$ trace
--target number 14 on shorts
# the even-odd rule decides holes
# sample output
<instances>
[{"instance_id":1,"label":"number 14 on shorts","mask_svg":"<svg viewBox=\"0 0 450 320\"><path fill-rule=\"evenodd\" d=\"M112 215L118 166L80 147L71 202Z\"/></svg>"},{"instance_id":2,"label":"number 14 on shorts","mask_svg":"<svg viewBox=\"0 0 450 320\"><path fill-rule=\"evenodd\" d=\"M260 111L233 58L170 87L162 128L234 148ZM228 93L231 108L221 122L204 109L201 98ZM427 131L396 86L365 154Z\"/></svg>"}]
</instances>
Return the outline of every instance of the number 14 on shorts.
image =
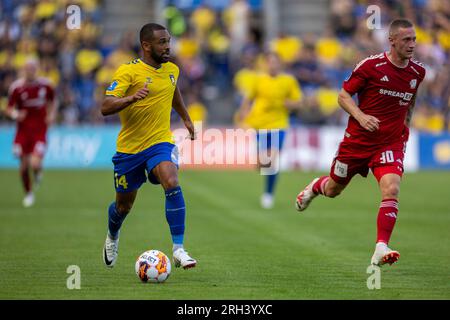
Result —
<instances>
[{"instance_id":1,"label":"number 14 on shorts","mask_svg":"<svg viewBox=\"0 0 450 320\"><path fill-rule=\"evenodd\" d=\"M118 187L121 186L125 189L127 189L128 185L127 180L126 182L126 177L127 176L123 175L119 177L117 172L116 174L115 172L115 182L116 188L120 188Z\"/></svg>"}]
</instances>

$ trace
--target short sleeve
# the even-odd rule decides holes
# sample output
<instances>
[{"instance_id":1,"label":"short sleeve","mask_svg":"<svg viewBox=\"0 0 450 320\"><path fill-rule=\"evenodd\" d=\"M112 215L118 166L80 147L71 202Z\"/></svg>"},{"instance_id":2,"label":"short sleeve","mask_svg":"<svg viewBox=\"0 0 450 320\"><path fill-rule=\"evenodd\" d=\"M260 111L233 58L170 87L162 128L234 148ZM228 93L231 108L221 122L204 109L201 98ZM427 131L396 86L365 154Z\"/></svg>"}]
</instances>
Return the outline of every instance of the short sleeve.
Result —
<instances>
[{"instance_id":1,"label":"short sleeve","mask_svg":"<svg viewBox=\"0 0 450 320\"><path fill-rule=\"evenodd\" d=\"M127 65L123 65L118 68L118 70L114 73L111 84L109 86L106 90L105 95L113 96L121 98L125 96L126 92L131 85L132 79L129 69Z\"/></svg>"},{"instance_id":2,"label":"short sleeve","mask_svg":"<svg viewBox=\"0 0 450 320\"><path fill-rule=\"evenodd\" d=\"M368 64L363 61L358 64L352 72L350 76L345 80L344 81L343 85L343 89L349 93L351 95L353 95L358 92L366 85L368 78L369 78L365 69L367 65Z\"/></svg>"}]
</instances>

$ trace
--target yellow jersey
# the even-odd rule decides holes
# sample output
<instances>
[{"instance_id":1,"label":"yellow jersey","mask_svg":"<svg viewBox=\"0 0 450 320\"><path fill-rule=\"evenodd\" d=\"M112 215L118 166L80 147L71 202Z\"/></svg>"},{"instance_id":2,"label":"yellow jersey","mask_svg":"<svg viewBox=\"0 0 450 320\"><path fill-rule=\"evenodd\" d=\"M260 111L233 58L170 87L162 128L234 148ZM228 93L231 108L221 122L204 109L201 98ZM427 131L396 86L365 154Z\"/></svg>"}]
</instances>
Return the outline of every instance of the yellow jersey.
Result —
<instances>
[{"instance_id":1,"label":"yellow jersey","mask_svg":"<svg viewBox=\"0 0 450 320\"><path fill-rule=\"evenodd\" d=\"M119 112L122 127L119 133L117 141L117 151L122 153L135 154L144 150L158 143L166 142L174 143L170 127L170 117L173 98L179 74L179 68L174 64L170 62L162 64L160 68L155 68L147 64L140 59L136 59L126 64L121 65L115 73L111 84L106 90L106 95L113 96L121 98L135 94L139 89L143 88L147 81L149 93L145 99L138 100Z\"/></svg>"},{"instance_id":2,"label":"yellow jersey","mask_svg":"<svg viewBox=\"0 0 450 320\"><path fill-rule=\"evenodd\" d=\"M289 111L285 105L285 100L300 100L302 96L301 89L297 81L293 76L283 73L273 77L266 73L261 73L256 76L253 87L248 97L253 103L249 114L244 122L251 127L258 129L286 129L289 125Z\"/></svg>"},{"instance_id":3,"label":"yellow jersey","mask_svg":"<svg viewBox=\"0 0 450 320\"><path fill-rule=\"evenodd\" d=\"M233 83L235 87L241 95L246 96L248 96L251 91L253 90L254 84L256 78L258 73L255 71L251 69L247 68L243 68L236 73L233 79Z\"/></svg>"}]
</instances>

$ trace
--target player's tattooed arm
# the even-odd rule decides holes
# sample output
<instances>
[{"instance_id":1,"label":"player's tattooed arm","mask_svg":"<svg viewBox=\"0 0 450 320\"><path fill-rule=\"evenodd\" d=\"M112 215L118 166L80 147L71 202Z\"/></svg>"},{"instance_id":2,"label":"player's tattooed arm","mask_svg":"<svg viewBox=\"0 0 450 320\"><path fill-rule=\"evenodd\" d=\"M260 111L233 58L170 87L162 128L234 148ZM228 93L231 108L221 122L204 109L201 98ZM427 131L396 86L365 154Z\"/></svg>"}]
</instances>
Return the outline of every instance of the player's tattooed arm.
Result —
<instances>
[{"instance_id":1,"label":"player's tattooed arm","mask_svg":"<svg viewBox=\"0 0 450 320\"><path fill-rule=\"evenodd\" d=\"M375 131L379 129L379 123L380 123L379 119L373 116L363 113L359 107L356 104L349 93L343 89L342 89L338 97L338 102L341 107L354 118L355 118L362 127L367 130L371 132Z\"/></svg>"},{"instance_id":2,"label":"player's tattooed arm","mask_svg":"<svg viewBox=\"0 0 450 320\"><path fill-rule=\"evenodd\" d=\"M101 108L101 112L103 116L111 115L119 112L127 107L131 104L139 100L144 99L148 95L149 91L147 87L147 81L143 87L137 91L134 95L128 96L121 98L113 96L106 96L103 101Z\"/></svg>"},{"instance_id":3,"label":"player's tattooed arm","mask_svg":"<svg viewBox=\"0 0 450 320\"><path fill-rule=\"evenodd\" d=\"M189 133L189 137L192 141L196 139L196 134L194 126L187 110L181 94L178 88L176 86L173 98L172 105L183 121L186 128L188 129Z\"/></svg>"},{"instance_id":4,"label":"player's tattooed arm","mask_svg":"<svg viewBox=\"0 0 450 320\"><path fill-rule=\"evenodd\" d=\"M415 99L416 97L414 96L407 112L406 118L405 119L405 123L407 127L410 127L412 116L413 114L413 110L415 106Z\"/></svg>"}]
</instances>

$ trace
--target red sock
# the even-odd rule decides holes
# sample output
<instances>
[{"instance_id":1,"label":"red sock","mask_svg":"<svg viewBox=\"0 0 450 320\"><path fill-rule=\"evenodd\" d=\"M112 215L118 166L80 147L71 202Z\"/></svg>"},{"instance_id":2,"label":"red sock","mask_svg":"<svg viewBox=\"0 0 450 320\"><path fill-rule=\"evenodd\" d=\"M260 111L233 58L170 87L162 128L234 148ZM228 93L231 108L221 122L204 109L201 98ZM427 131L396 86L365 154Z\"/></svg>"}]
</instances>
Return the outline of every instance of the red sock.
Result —
<instances>
[{"instance_id":1,"label":"red sock","mask_svg":"<svg viewBox=\"0 0 450 320\"><path fill-rule=\"evenodd\" d=\"M329 176L321 176L318 181L313 185L312 189L315 194L320 194L324 195L325 187L326 184L330 178Z\"/></svg>"},{"instance_id":2,"label":"red sock","mask_svg":"<svg viewBox=\"0 0 450 320\"><path fill-rule=\"evenodd\" d=\"M27 169L23 170L20 171L23 186L27 194L28 193L31 191L31 183L30 179L29 170Z\"/></svg>"},{"instance_id":3,"label":"red sock","mask_svg":"<svg viewBox=\"0 0 450 320\"><path fill-rule=\"evenodd\" d=\"M383 199L380 205L377 221L377 242L383 242L387 244L389 241L396 222L398 210L398 201L395 199Z\"/></svg>"}]
</instances>

